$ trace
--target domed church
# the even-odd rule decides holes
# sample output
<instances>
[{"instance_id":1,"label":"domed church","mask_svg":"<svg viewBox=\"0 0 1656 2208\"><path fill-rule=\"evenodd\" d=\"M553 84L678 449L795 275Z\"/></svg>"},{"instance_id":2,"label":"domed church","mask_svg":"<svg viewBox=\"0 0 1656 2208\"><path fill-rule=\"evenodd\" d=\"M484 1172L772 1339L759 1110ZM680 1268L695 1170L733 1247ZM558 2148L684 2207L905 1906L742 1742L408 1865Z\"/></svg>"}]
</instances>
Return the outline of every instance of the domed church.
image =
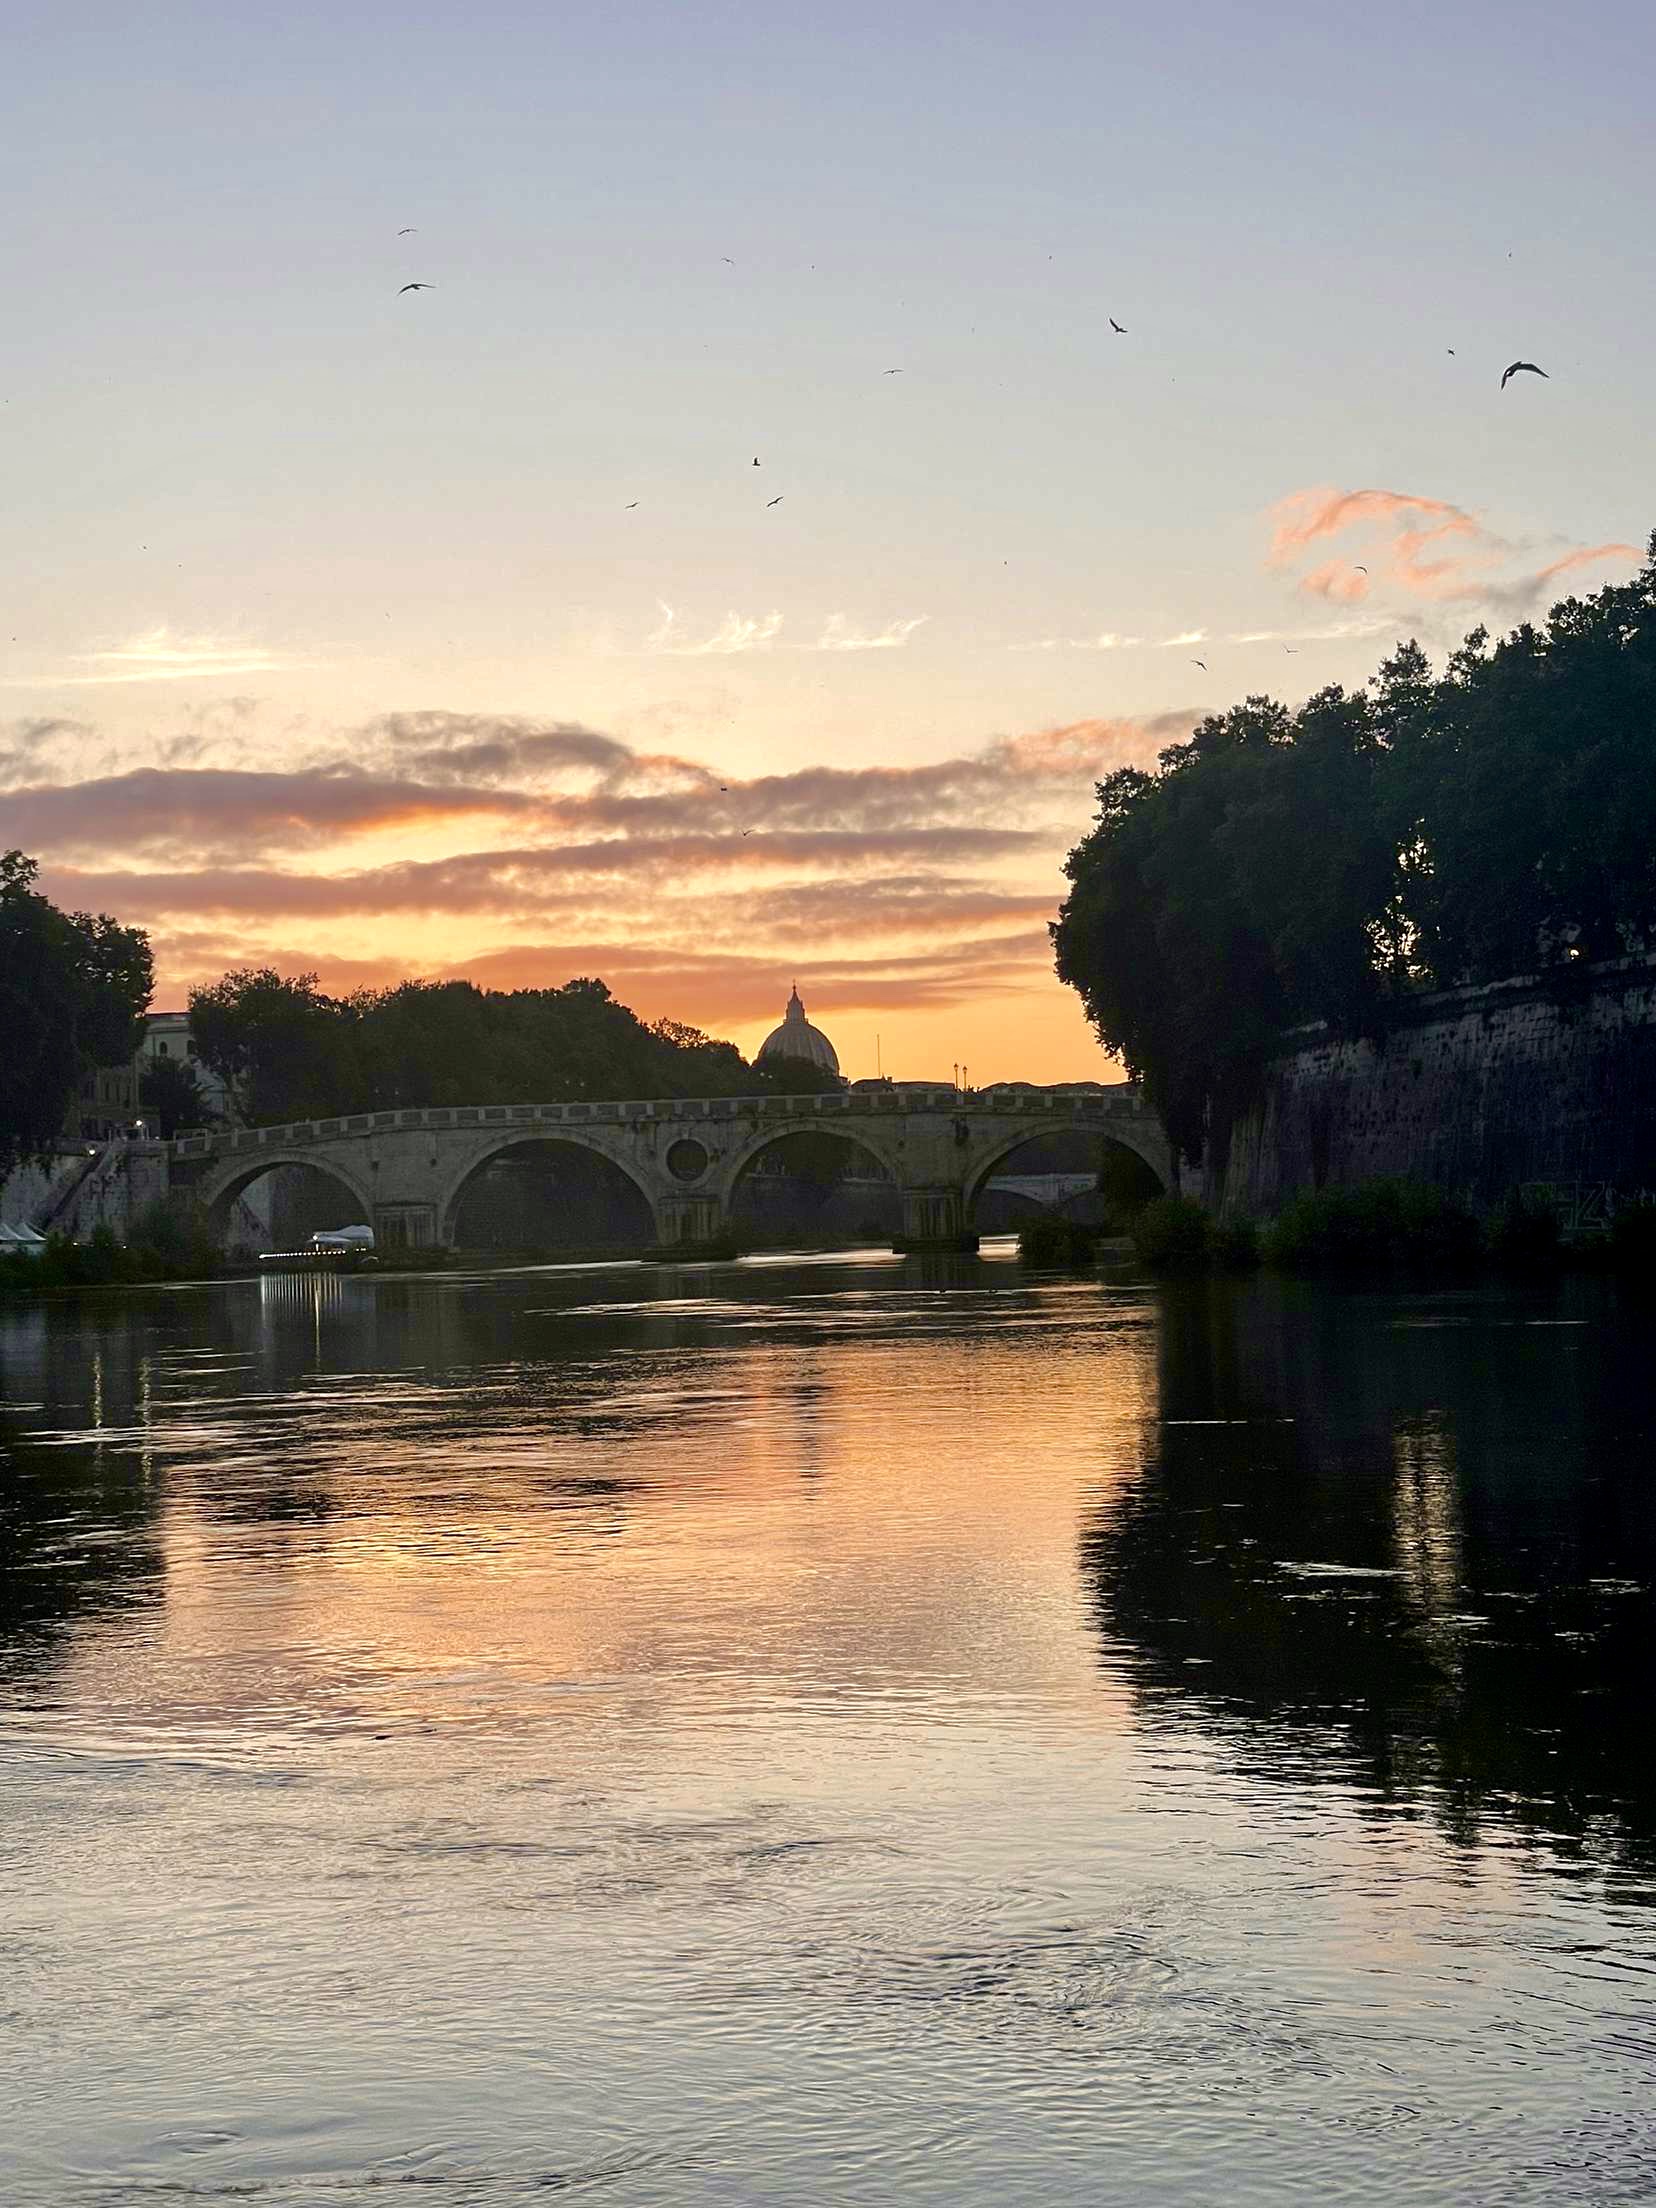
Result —
<instances>
[{"instance_id":1,"label":"domed church","mask_svg":"<svg viewBox=\"0 0 1656 2208\"><path fill-rule=\"evenodd\" d=\"M840 1070L837 1054L828 1036L807 1021L804 1008L795 985L787 1003L782 1024L767 1036L756 1054L756 1062L779 1058L805 1060L837 1076Z\"/></svg>"}]
</instances>

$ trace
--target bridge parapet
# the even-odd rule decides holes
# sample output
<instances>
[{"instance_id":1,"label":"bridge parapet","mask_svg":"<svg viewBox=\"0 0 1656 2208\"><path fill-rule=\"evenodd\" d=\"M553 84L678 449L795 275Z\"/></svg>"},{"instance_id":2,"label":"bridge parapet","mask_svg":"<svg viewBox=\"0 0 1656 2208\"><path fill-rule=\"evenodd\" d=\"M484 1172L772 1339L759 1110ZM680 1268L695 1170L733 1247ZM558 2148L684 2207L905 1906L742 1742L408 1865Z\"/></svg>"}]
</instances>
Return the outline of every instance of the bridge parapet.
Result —
<instances>
[{"instance_id":1,"label":"bridge parapet","mask_svg":"<svg viewBox=\"0 0 1656 2208\"><path fill-rule=\"evenodd\" d=\"M967 1119L1042 1116L1155 1121L1136 1083L1101 1090L957 1091L945 1084L933 1089L654 1100L579 1101L539 1104L407 1108L247 1128L208 1130L177 1136L169 1147L179 1161L227 1157L395 1132L551 1126L618 1125L641 1121L666 1122L837 1117L880 1118L940 1112Z\"/></svg>"},{"instance_id":2,"label":"bridge parapet","mask_svg":"<svg viewBox=\"0 0 1656 2208\"><path fill-rule=\"evenodd\" d=\"M173 1185L191 1188L212 1215L223 1217L241 1190L263 1173L292 1165L317 1168L345 1187L387 1244L452 1241L463 1194L491 1160L523 1143L556 1141L593 1151L629 1178L649 1205L660 1243L678 1245L724 1241L743 1178L778 1139L793 1132L842 1133L872 1155L877 1168L902 1194L906 1235L917 1242L969 1238L973 1206L987 1178L1022 1144L1049 1131L1096 1131L1136 1151L1166 1184L1173 1176L1165 1135L1136 1088L958 1091L946 1086L806 1095L586 1101L396 1109L265 1127L206 1131L178 1137L166 1150Z\"/></svg>"}]
</instances>

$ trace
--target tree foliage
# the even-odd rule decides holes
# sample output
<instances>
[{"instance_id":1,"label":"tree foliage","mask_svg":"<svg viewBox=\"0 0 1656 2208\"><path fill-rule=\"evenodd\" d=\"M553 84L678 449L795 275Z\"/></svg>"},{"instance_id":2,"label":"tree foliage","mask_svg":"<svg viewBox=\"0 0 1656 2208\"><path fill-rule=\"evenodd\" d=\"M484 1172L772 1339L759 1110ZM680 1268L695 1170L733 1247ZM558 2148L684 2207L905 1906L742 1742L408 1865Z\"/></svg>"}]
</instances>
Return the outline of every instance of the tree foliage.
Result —
<instances>
[{"instance_id":1,"label":"tree foliage","mask_svg":"<svg viewBox=\"0 0 1656 2208\"><path fill-rule=\"evenodd\" d=\"M209 1100L195 1066L187 1060L169 1057L152 1059L143 1070L140 1085L140 1105L150 1130L168 1141L177 1133L207 1127L220 1116Z\"/></svg>"},{"instance_id":2,"label":"tree foliage","mask_svg":"<svg viewBox=\"0 0 1656 2208\"><path fill-rule=\"evenodd\" d=\"M1479 628L1436 675L1418 644L1403 644L1360 692L1330 686L1294 712L1258 696L1202 723L1188 742L1164 752L1154 773L1124 768L1099 785L1097 822L1066 862L1072 887L1053 930L1058 975L1078 990L1100 1039L1142 1081L1177 1147L1191 1158L1225 1137L1287 1027L1319 1019L1341 1034L1384 1033L1390 1011L1411 992L1535 972L1563 977L1575 963L1656 948L1656 539L1636 580L1557 605L1541 626L1525 624L1496 644Z\"/></svg>"},{"instance_id":3,"label":"tree foliage","mask_svg":"<svg viewBox=\"0 0 1656 2208\"><path fill-rule=\"evenodd\" d=\"M6 1046L0 1065L0 1176L25 1159L44 1154L61 1133L72 1101L85 1075L94 1067L121 1063L136 1051L153 978L147 936L104 915L63 914L37 890L38 864L15 849L0 856L0 1007Z\"/></svg>"},{"instance_id":4,"label":"tree foliage","mask_svg":"<svg viewBox=\"0 0 1656 2208\"><path fill-rule=\"evenodd\" d=\"M189 1018L202 1060L228 1083L244 1120L266 1124L374 1110L508 1103L728 1095L797 1085L797 1069L749 1066L735 1046L676 1021L643 1022L597 979L581 978L554 989L492 992L463 981L415 982L335 999L322 992L316 974L284 976L271 969L243 969L191 994Z\"/></svg>"}]
</instances>

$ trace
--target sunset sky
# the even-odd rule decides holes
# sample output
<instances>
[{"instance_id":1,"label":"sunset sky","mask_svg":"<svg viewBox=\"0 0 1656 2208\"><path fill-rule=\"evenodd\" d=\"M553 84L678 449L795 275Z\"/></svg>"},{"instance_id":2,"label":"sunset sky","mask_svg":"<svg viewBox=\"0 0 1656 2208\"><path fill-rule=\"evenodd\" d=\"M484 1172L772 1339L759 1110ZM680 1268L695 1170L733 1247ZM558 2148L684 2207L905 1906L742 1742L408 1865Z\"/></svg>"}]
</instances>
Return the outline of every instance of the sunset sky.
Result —
<instances>
[{"instance_id":1,"label":"sunset sky","mask_svg":"<svg viewBox=\"0 0 1656 2208\"><path fill-rule=\"evenodd\" d=\"M1360 681L1401 635L1433 648L1631 572L1656 517L1649 153L1656 22L1647 6L1174 7L398 7L24 6L12 14L0 98L0 462L0 841L36 854L53 895L148 927L164 1004L236 963L315 969L337 989L421 972L514 986L598 973L630 1003L756 1045L795 982L851 1072L932 1076L1110 1077L1046 946L1064 851L1088 826L1093 781L1246 694ZM1548 370L1498 387L1514 357Z\"/></svg>"}]
</instances>

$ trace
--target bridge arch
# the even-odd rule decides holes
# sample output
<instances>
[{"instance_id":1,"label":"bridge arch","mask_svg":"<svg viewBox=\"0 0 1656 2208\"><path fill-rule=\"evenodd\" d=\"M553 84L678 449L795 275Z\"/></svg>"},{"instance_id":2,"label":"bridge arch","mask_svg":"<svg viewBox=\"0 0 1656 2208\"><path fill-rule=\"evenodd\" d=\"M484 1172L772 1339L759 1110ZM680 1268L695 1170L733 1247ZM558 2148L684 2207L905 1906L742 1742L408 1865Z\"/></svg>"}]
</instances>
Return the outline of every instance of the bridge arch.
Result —
<instances>
[{"instance_id":1,"label":"bridge arch","mask_svg":"<svg viewBox=\"0 0 1656 2208\"><path fill-rule=\"evenodd\" d=\"M867 1119L815 1113L787 1117L764 1125L725 1160L717 1178L721 1207L727 1214L739 1184L765 1150L799 1134L835 1137L864 1152L896 1183L901 1184L903 1167L885 1128L876 1129Z\"/></svg>"},{"instance_id":2,"label":"bridge arch","mask_svg":"<svg viewBox=\"0 0 1656 2208\"><path fill-rule=\"evenodd\" d=\"M975 1154L967 1170L963 1191L964 1216L970 1223L985 1187L1006 1162L1029 1143L1046 1136L1077 1133L1128 1153L1151 1174L1164 1194L1169 1186L1167 1156L1156 1154L1154 1143L1135 1139L1138 1130L1080 1115L1058 1119L1030 1120L1011 1130L1000 1130L985 1151Z\"/></svg>"},{"instance_id":3,"label":"bridge arch","mask_svg":"<svg viewBox=\"0 0 1656 2208\"><path fill-rule=\"evenodd\" d=\"M463 1161L449 1170L436 1207L438 1241L453 1247L460 1208L469 1187L489 1165L517 1150L530 1151L559 1148L582 1152L619 1172L637 1192L645 1208L652 1240L662 1238L660 1190L643 1175L638 1160L602 1127L553 1123L532 1127L516 1126L469 1148Z\"/></svg>"},{"instance_id":4,"label":"bridge arch","mask_svg":"<svg viewBox=\"0 0 1656 2208\"><path fill-rule=\"evenodd\" d=\"M196 1185L194 1195L206 1214L210 1233L223 1243L234 1204L254 1183L270 1173L288 1168L303 1168L339 1185L359 1208L360 1223L373 1224L374 1202L372 1191L355 1166L336 1159L331 1153L296 1147L260 1151L251 1157L239 1158L208 1173Z\"/></svg>"}]
</instances>

